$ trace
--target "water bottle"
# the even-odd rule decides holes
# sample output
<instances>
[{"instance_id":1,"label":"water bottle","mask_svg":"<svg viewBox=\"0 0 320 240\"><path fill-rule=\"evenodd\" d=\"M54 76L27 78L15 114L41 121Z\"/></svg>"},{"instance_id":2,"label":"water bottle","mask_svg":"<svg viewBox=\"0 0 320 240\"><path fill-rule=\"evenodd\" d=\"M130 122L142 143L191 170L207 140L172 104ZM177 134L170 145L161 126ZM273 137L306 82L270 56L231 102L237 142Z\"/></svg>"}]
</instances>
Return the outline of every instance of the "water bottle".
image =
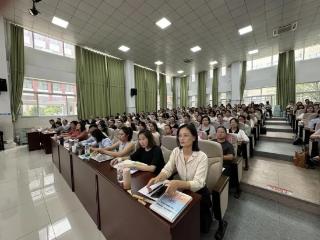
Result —
<instances>
[{"instance_id":1,"label":"water bottle","mask_svg":"<svg viewBox=\"0 0 320 240\"><path fill-rule=\"evenodd\" d=\"M123 182L123 167L119 164L117 168L117 180L121 185Z\"/></svg>"},{"instance_id":2,"label":"water bottle","mask_svg":"<svg viewBox=\"0 0 320 240\"><path fill-rule=\"evenodd\" d=\"M85 155L88 156L90 155L90 149L89 145L85 145Z\"/></svg>"}]
</instances>

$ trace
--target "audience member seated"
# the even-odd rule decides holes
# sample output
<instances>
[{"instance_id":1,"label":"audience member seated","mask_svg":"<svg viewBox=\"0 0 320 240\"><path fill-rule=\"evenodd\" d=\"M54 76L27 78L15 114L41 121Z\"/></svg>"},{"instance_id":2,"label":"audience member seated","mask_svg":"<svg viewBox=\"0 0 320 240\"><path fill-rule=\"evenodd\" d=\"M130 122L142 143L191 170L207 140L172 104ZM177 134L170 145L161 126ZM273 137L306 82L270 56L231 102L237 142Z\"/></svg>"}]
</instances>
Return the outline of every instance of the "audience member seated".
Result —
<instances>
[{"instance_id":1,"label":"audience member seated","mask_svg":"<svg viewBox=\"0 0 320 240\"><path fill-rule=\"evenodd\" d=\"M109 122L109 128L114 129L114 130L118 128L117 127L115 124L115 120L114 119L110 119Z\"/></svg>"},{"instance_id":2,"label":"audience member seated","mask_svg":"<svg viewBox=\"0 0 320 240\"><path fill-rule=\"evenodd\" d=\"M201 120L201 124L198 128L198 131L202 131L206 132L206 133L208 137L208 139L214 139L215 137L216 132L214 126L211 125L211 122L209 117L207 116L203 116Z\"/></svg>"},{"instance_id":3,"label":"audience member seated","mask_svg":"<svg viewBox=\"0 0 320 240\"><path fill-rule=\"evenodd\" d=\"M129 127L122 127L119 132L118 134L119 138L119 141L118 141L109 147L103 148L92 148L92 152L93 151L111 156L116 158L119 157L129 157L132 152L133 152L135 147L133 143L131 142L133 133L132 129Z\"/></svg>"},{"instance_id":4,"label":"audience member seated","mask_svg":"<svg viewBox=\"0 0 320 240\"><path fill-rule=\"evenodd\" d=\"M171 125L167 124L164 126L164 136L173 136L173 131Z\"/></svg>"},{"instance_id":5,"label":"audience member seated","mask_svg":"<svg viewBox=\"0 0 320 240\"><path fill-rule=\"evenodd\" d=\"M134 168L135 169L143 171L153 172L157 174L160 172L164 165L165 164L162 152L160 147L156 145L152 133L148 130L144 129L139 132L138 137L139 147L136 151L136 152L131 155L130 154L130 159L134 161L134 163L132 164L125 164L124 167ZM117 161L113 161L112 164L118 163L117 162Z\"/></svg>"},{"instance_id":6,"label":"audience member seated","mask_svg":"<svg viewBox=\"0 0 320 240\"><path fill-rule=\"evenodd\" d=\"M236 188L236 192L234 196L235 198L239 198L241 193L240 184L238 178L238 174L237 165L235 161L235 154L234 150L233 145L226 140L227 131L225 127L221 126L219 126L216 130L216 137L217 139L215 141L221 144L223 152L223 166L225 169L223 172L223 174L230 177L230 186Z\"/></svg>"},{"instance_id":7,"label":"audience member seated","mask_svg":"<svg viewBox=\"0 0 320 240\"><path fill-rule=\"evenodd\" d=\"M102 131L103 134L107 137L109 137L108 127L104 120L100 120L98 124L98 126L97 124L99 130Z\"/></svg>"},{"instance_id":8,"label":"audience member seated","mask_svg":"<svg viewBox=\"0 0 320 240\"><path fill-rule=\"evenodd\" d=\"M96 140L95 139L92 135L92 132L97 129L98 129L97 125L96 124L92 124L89 126L88 133L88 138L85 140L81 141L81 145L86 146L86 145L91 146L96 146L97 144Z\"/></svg>"},{"instance_id":9,"label":"audience member seated","mask_svg":"<svg viewBox=\"0 0 320 240\"><path fill-rule=\"evenodd\" d=\"M81 141L86 140L88 137L88 132L86 130L86 122L84 121L79 121L81 122L77 123L75 135L74 133L72 137L71 135L71 139L75 139ZM77 136L76 134L77 132Z\"/></svg>"},{"instance_id":10,"label":"audience member seated","mask_svg":"<svg viewBox=\"0 0 320 240\"><path fill-rule=\"evenodd\" d=\"M63 128L62 132L66 133L67 132L70 130L70 125L68 124L68 120L67 119L63 119L62 122L62 128Z\"/></svg>"},{"instance_id":11,"label":"audience member seated","mask_svg":"<svg viewBox=\"0 0 320 240\"><path fill-rule=\"evenodd\" d=\"M66 133L62 133L61 136L61 137L72 138L73 138L80 134L80 129L78 129L76 128L78 123L77 121L71 121L70 126L70 131Z\"/></svg>"},{"instance_id":12,"label":"audience member seated","mask_svg":"<svg viewBox=\"0 0 320 240\"><path fill-rule=\"evenodd\" d=\"M249 143L249 139L248 137L242 129L239 129L239 120L235 118L232 118L230 121L230 129L226 132L236 134L237 138L238 145L237 154L238 156L242 156L245 160L245 170L248 170L249 166L248 165L248 155L247 148L246 144Z\"/></svg>"},{"instance_id":13,"label":"audience member seated","mask_svg":"<svg viewBox=\"0 0 320 240\"><path fill-rule=\"evenodd\" d=\"M99 147L97 148L103 148L110 147L112 145L112 141L102 133L103 132L98 129L96 129L92 131L92 134L91 134L95 141L97 146Z\"/></svg>"},{"instance_id":14,"label":"audience member seated","mask_svg":"<svg viewBox=\"0 0 320 240\"><path fill-rule=\"evenodd\" d=\"M50 119L49 122L51 126L50 125L50 129L54 130L55 129L58 127L56 125L54 119Z\"/></svg>"},{"instance_id":15,"label":"audience member seated","mask_svg":"<svg viewBox=\"0 0 320 240\"><path fill-rule=\"evenodd\" d=\"M206 185L206 180L208 169L208 159L205 153L200 150L198 144L198 137L196 127L192 124L184 124L178 129L177 140L179 146L173 150L167 163L158 176L150 180L147 186L169 179L173 174L177 172L181 180L174 180L168 181L167 185L166 194L173 195L178 190L190 190L198 193L202 196L200 204L200 226L202 232L208 232L212 221L211 210L210 212L211 202L210 193Z\"/></svg>"},{"instance_id":16,"label":"audience member seated","mask_svg":"<svg viewBox=\"0 0 320 240\"><path fill-rule=\"evenodd\" d=\"M158 127L156 123L157 122L152 121L149 125L149 128L154 138L155 142L157 146L160 146L160 135Z\"/></svg>"}]
</instances>

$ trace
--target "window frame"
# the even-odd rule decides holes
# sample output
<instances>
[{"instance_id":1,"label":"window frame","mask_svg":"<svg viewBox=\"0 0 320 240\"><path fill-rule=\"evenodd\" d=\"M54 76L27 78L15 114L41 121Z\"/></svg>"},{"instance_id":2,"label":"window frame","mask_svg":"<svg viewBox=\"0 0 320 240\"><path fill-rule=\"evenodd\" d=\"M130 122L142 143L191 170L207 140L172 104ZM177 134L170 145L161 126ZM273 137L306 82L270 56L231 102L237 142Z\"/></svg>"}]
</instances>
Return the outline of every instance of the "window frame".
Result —
<instances>
[{"instance_id":1,"label":"window frame","mask_svg":"<svg viewBox=\"0 0 320 240\"><path fill-rule=\"evenodd\" d=\"M64 93L61 90L61 93L55 92L53 91L53 87L52 83L57 83L62 84L73 85L75 86L76 84L65 82L52 81L48 80L33 78L29 77L25 77L24 80L38 81L41 82L47 82L48 90L49 91L37 91L39 90L39 86L35 89L29 90L31 89L25 90L23 90L22 94L31 94L35 95L36 100L36 104L37 110L36 109L37 115L30 116L24 115L23 114L23 106L24 104L21 105L20 116L22 118L32 118L51 117L55 117L59 116L64 117L68 117L77 116L77 113L73 114L70 114L69 111L68 97L73 97L77 100L77 94L76 92L72 94ZM39 95L48 95L49 97L56 96L60 96L64 98L65 100L66 110L66 114L58 115L50 115L46 116L40 115L40 112ZM76 103L76 109L77 107L77 101ZM50 90L51 87L51 92Z\"/></svg>"}]
</instances>

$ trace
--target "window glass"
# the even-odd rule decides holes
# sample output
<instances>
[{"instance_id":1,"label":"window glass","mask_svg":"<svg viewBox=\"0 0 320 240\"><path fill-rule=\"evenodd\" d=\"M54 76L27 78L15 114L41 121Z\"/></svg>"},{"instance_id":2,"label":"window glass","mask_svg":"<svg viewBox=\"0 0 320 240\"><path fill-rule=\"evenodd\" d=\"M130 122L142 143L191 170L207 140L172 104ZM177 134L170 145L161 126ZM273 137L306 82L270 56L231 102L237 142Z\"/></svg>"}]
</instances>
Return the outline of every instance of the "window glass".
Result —
<instances>
[{"instance_id":1,"label":"window glass","mask_svg":"<svg viewBox=\"0 0 320 240\"><path fill-rule=\"evenodd\" d=\"M224 76L226 75L226 67L222 67L221 70L221 75Z\"/></svg>"},{"instance_id":2,"label":"window glass","mask_svg":"<svg viewBox=\"0 0 320 240\"><path fill-rule=\"evenodd\" d=\"M32 32L24 29L24 46L31 47L33 47L33 39Z\"/></svg>"},{"instance_id":3,"label":"window glass","mask_svg":"<svg viewBox=\"0 0 320 240\"><path fill-rule=\"evenodd\" d=\"M37 95L33 93L23 93L22 96L22 104L23 102L22 108L22 112L23 116L38 116Z\"/></svg>"},{"instance_id":4,"label":"window glass","mask_svg":"<svg viewBox=\"0 0 320 240\"><path fill-rule=\"evenodd\" d=\"M247 71L253 70L252 69L252 61L247 61Z\"/></svg>"},{"instance_id":5,"label":"window glass","mask_svg":"<svg viewBox=\"0 0 320 240\"><path fill-rule=\"evenodd\" d=\"M75 46L70 44L64 43L64 56L72 58L75 58Z\"/></svg>"},{"instance_id":6,"label":"window glass","mask_svg":"<svg viewBox=\"0 0 320 240\"><path fill-rule=\"evenodd\" d=\"M277 54L275 55L273 55L273 63L272 64L273 66L278 65L278 61L279 55Z\"/></svg>"},{"instance_id":7,"label":"window glass","mask_svg":"<svg viewBox=\"0 0 320 240\"><path fill-rule=\"evenodd\" d=\"M295 61L299 61L303 60L303 55L304 51L303 50L305 49L302 48L300 49L296 49L295 52Z\"/></svg>"},{"instance_id":8,"label":"window glass","mask_svg":"<svg viewBox=\"0 0 320 240\"><path fill-rule=\"evenodd\" d=\"M47 37L37 33L35 33L33 34L34 38L34 47L35 49L51 53L59 55L64 55L63 44L63 42L58 40ZM72 51L69 53L72 54Z\"/></svg>"},{"instance_id":9,"label":"window glass","mask_svg":"<svg viewBox=\"0 0 320 240\"><path fill-rule=\"evenodd\" d=\"M54 82L41 80L29 79L25 79L22 97L22 116L54 116L77 115L77 107L76 88L74 84L68 84L61 82ZM63 92L63 88L69 91Z\"/></svg>"},{"instance_id":10,"label":"window glass","mask_svg":"<svg viewBox=\"0 0 320 240\"><path fill-rule=\"evenodd\" d=\"M320 45L318 44L319 45L310 46L305 48L304 51L305 51L304 54L304 60L315 58L319 58L320 56Z\"/></svg>"},{"instance_id":11,"label":"window glass","mask_svg":"<svg viewBox=\"0 0 320 240\"><path fill-rule=\"evenodd\" d=\"M252 69L259 69L269 67L270 67L272 62L271 60L272 58L273 57L269 56L268 57L256 59L252 61Z\"/></svg>"}]
</instances>

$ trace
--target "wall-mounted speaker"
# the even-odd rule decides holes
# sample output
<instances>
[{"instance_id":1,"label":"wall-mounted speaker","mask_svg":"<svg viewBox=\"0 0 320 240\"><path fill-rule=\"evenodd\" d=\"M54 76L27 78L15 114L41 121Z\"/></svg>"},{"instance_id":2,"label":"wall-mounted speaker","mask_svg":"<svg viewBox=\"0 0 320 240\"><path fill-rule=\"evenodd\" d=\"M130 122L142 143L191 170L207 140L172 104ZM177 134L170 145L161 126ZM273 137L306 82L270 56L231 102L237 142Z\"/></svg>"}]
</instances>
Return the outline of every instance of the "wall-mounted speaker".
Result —
<instances>
[{"instance_id":1,"label":"wall-mounted speaker","mask_svg":"<svg viewBox=\"0 0 320 240\"><path fill-rule=\"evenodd\" d=\"M7 92L7 86L6 79L1 79L0 77L0 93L2 91L3 92Z\"/></svg>"},{"instance_id":2,"label":"wall-mounted speaker","mask_svg":"<svg viewBox=\"0 0 320 240\"><path fill-rule=\"evenodd\" d=\"M131 97L138 95L137 94L137 89L135 88L131 88L131 93L130 91Z\"/></svg>"}]
</instances>

